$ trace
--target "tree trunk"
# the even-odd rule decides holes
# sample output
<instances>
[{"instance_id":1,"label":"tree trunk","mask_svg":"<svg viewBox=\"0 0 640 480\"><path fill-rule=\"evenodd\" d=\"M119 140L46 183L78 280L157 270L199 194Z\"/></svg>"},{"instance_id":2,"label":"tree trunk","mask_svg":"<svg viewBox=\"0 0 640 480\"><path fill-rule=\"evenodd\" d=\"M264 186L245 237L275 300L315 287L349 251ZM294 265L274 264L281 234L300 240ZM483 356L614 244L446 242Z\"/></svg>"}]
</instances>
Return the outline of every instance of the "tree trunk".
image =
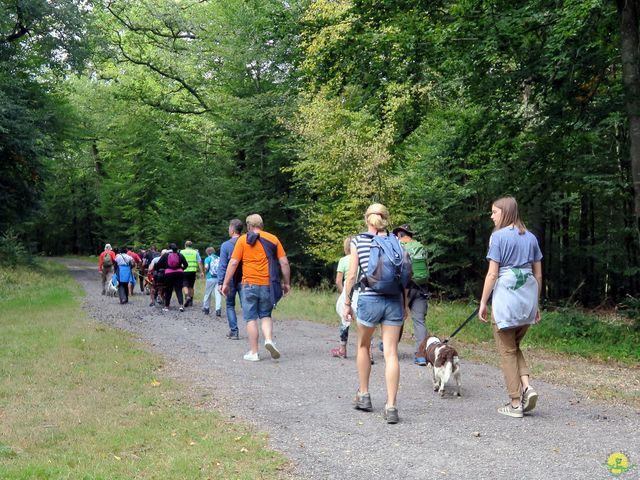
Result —
<instances>
[{"instance_id":1,"label":"tree trunk","mask_svg":"<svg viewBox=\"0 0 640 480\"><path fill-rule=\"evenodd\" d=\"M629 120L630 154L630 160L634 191L634 213L636 227L640 226L640 49L640 40L638 10L638 0L617 0L617 4L621 35L621 50L625 96L625 104Z\"/></svg>"}]
</instances>

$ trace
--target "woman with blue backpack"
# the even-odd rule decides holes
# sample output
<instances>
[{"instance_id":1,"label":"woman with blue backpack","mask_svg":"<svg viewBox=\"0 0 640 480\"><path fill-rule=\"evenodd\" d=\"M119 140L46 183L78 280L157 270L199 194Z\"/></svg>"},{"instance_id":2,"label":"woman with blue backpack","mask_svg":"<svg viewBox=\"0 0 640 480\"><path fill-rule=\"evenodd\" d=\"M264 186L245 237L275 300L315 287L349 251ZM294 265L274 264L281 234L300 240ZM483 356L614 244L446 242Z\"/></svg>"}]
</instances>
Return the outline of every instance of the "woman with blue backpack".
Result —
<instances>
[{"instance_id":1,"label":"woman with blue backpack","mask_svg":"<svg viewBox=\"0 0 640 480\"><path fill-rule=\"evenodd\" d=\"M371 341L377 325L381 325L384 356L385 360L385 377L387 397L383 415L387 423L393 424L399 421L396 399L399 385L400 370L398 356L398 345L404 320L408 314L407 300L408 296L407 288L411 277L411 262L395 235L388 233L389 219L389 211L383 204L371 204L364 215L367 231L354 237L351 243L349 268L344 286L345 292L351 292L354 286L359 289L356 318L358 333L356 362L358 370L359 387L353 402L356 409L367 411L373 410L369 387L371 367L370 355ZM352 299L348 294L345 298L343 314L346 320L351 320L353 312L351 303Z\"/></svg>"},{"instance_id":2,"label":"woman with blue backpack","mask_svg":"<svg viewBox=\"0 0 640 480\"><path fill-rule=\"evenodd\" d=\"M133 273L134 259L127 254L127 248L122 246L119 250L119 254L115 258L115 263L118 286L118 291L120 304L128 303L129 297L129 285L134 279Z\"/></svg>"}]
</instances>

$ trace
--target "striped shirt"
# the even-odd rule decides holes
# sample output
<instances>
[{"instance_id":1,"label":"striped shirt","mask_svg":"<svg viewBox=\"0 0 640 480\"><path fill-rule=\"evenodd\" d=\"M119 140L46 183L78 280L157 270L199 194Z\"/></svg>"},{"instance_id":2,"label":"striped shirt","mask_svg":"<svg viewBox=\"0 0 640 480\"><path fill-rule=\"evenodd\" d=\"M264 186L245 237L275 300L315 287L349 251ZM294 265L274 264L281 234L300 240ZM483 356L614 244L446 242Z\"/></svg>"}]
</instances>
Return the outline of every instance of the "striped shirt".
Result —
<instances>
[{"instance_id":1,"label":"striped shirt","mask_svg":"<svg viewBox=\"0 0 640 480\"><path fill-rule=\"evenodd\" d=\"M364 287L364 291L362 288L361 282L368 267L370 251L373 238L363 234L359 234L352 239L351 245L355 247L357 252L359 265L359 273L358 273L356 285L359 289L361 295L380 295L368 287Z\"/></svg>"}]
</instances>

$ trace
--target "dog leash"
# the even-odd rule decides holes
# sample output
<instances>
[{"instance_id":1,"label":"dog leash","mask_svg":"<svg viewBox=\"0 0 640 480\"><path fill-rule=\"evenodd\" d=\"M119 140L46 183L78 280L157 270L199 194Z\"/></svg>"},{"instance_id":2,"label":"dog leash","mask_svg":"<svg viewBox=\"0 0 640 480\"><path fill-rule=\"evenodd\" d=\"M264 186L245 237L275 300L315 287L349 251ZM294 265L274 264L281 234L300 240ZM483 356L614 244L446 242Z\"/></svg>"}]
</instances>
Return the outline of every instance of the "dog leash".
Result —
<instances>
[{"instance_id":1,"label":"dog leash","mask_svg":"<svg viewBox=\"0 0 640 480\"><path fill-rule=\"evenodd\" d=\"M459 331L477 315L479 311L479 307L477 307L473 312L456 330L447 338L442 343L447 344L449 340L455 336Z\"/></svg>"}]
</instances>

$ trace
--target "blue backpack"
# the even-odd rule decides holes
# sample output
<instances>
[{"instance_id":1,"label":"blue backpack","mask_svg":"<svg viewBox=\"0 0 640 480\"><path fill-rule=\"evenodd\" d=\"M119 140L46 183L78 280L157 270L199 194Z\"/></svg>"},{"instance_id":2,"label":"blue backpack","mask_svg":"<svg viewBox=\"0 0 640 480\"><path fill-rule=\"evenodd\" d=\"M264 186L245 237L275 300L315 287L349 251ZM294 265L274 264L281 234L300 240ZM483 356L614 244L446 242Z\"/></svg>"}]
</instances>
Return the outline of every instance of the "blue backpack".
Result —
<instances>
[{"instance_id":1,"label":"blue backpack","mask_svg":"<svg viewBox=\"0 0 640 480\"><path fill-rule=\"evenodd\" d=\"M377 293L385 295L394 295L403 292L403 289L408 288L411 278L411 261L406 251L402 248L398 239L394 234L385 235L375 235L368 233L361 234L372 239L367 271L363 273L361 284Z\"/></svg>"}]
</instances>

